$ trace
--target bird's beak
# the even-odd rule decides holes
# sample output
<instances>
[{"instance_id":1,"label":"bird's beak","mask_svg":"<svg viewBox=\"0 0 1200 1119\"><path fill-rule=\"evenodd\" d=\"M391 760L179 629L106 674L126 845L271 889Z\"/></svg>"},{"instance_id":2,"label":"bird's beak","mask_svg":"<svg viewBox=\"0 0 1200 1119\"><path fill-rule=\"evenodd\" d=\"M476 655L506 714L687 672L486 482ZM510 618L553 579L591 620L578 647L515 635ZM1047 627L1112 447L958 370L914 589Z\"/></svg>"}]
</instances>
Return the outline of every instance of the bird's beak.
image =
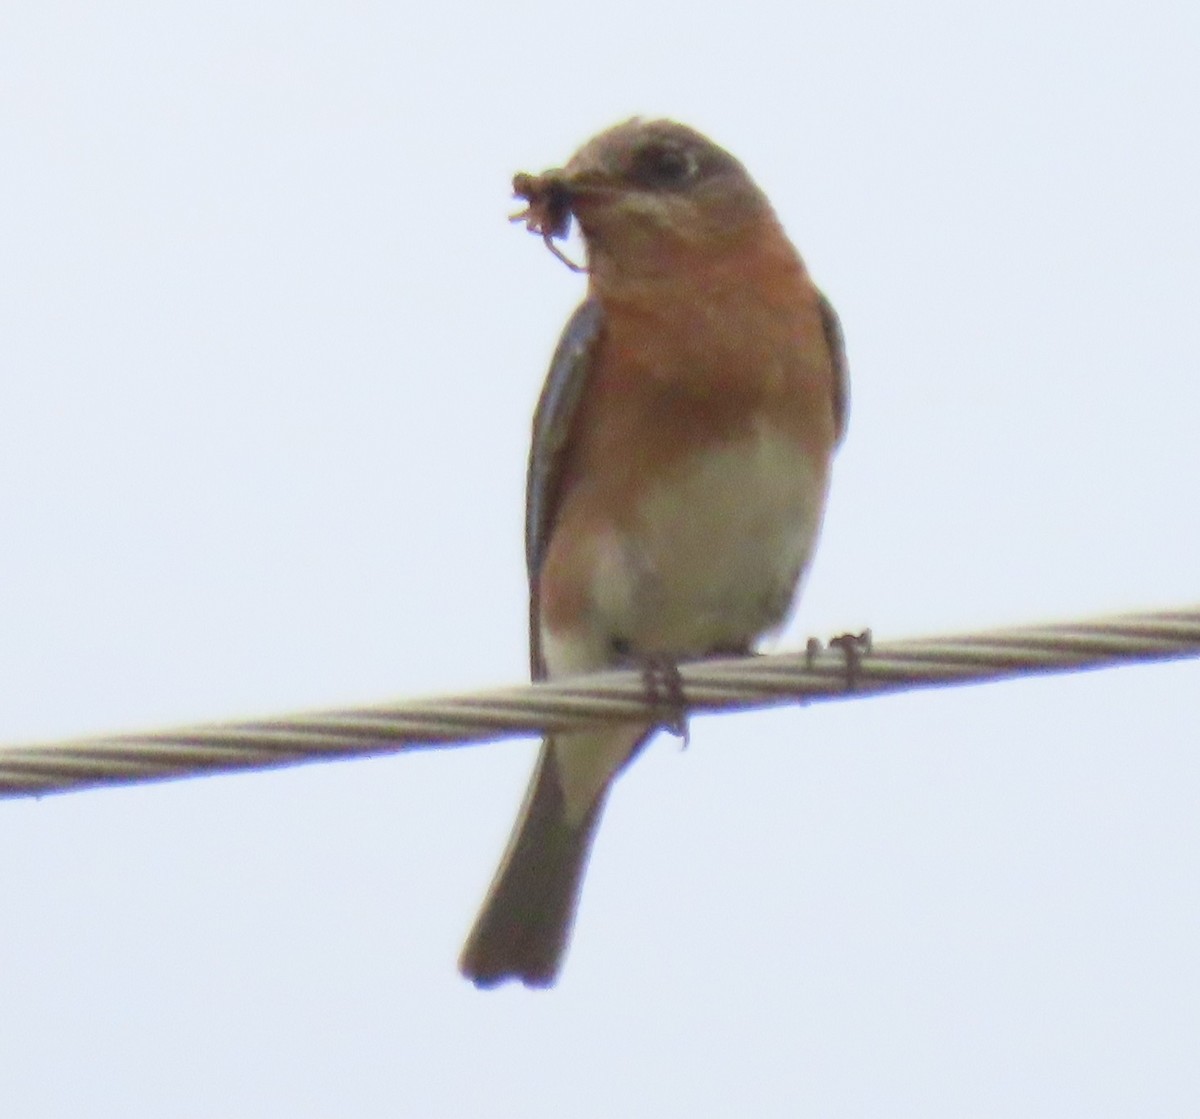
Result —
<instances>
[{"instance_id":1,"label":"bird's beak","mask_svg":"<svg viewBox=\"0 0 1200 1119\"><path fill-rule=\"evenodd\" d=\"M567 175L562 169L552 169L537 176L522 172L513 177L513 187L514 197L526 199L527 205L524 210L511 216L513 221L524 220L528 229L539 233L546 237L564 237L568 231L574 199Z\"/></svg>"}]
</instances>

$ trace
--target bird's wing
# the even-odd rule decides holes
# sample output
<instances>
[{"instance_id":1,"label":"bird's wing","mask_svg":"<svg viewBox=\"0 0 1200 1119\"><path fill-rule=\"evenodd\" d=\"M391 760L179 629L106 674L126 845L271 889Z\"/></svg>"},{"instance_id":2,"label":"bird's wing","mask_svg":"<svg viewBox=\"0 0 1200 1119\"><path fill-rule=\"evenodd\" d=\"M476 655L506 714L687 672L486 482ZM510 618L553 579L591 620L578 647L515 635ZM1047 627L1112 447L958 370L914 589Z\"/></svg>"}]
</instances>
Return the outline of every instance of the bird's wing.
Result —
<instances>
[{"instance_id":1,"label":"bird's wing","mask_svg":"<svg viewBox=\"0 0 1200 1119\"><path fill-rule=\"evenodd\" d=\"M527 479L526 514L526 557L530 591L530 640L532 673L535 680L545 677L545 667L541 656L537 585L538 577L558 510L563 457L589 372L592 355L603 325L603 312L597 300L587 300L578 307L564 328L550 365L535 413Z\"/></svg>"},{"instance_id":2,"label":"bird's wing","mask_svg":"<svg viewBox=\"0 0 1200 1119\"><path fill-rule=\"evenodd\" d=\"M831 303L824 295L819 293L819 304L823 328L827 344L832 358L834 377L833 395L834 415L839 443L845 434L848 419L849 397L849 374L845 351L844 338L839 319Z\"/></svg>"}]
</instances>

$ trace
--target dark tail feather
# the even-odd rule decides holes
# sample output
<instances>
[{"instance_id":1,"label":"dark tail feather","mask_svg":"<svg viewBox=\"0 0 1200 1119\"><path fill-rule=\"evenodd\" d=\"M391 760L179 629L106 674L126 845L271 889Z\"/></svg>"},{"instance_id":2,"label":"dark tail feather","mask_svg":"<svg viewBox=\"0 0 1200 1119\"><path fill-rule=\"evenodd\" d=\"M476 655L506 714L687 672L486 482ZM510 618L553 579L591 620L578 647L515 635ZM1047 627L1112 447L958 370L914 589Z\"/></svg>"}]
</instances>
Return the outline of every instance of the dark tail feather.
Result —
<instances>
[{"instance_id":1,"label":"dark tail feather","mask_svg":"<svg viewBox=\"0 0 1200 1119\"><path fill-rule=\"evenodd\" d=\"M601 794L583 821L575 825L567 821L555 754L548 741L543 746L538 765L507 851L458 961L461 972L479 987L490 987L514 977L528 986L546 987L555 983L575 913L586 860L608 790Z\"/></svg>"}]
</instances>

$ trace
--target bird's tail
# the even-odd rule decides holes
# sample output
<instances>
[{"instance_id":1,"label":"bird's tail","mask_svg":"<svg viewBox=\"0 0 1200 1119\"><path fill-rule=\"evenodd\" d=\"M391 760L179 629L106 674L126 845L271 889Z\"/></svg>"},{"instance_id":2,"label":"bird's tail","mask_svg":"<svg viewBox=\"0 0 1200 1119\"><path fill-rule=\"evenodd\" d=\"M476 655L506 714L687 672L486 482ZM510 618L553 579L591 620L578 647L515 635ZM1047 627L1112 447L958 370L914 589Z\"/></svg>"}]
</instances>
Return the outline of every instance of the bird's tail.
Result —
<instances>
[{"instance_id":1,"label":"bird's tail","mask_svg":"<svg viewBox=\"0 0 1200 1119\"><path fill-rule=\"evenodd\" d=\"M545 987L555 983L574 918L589 850L617 765L581 819L573 820L568 812L560 767L561 755L550 738L543 745L530 786L503 859L460 956L459 969L479 987L492 987L508 979L518 979L528 986ZM645 731L639 731L638 740L645 738ZM636 752L637 740L628 753Z\"/></svg>"}]
</instances>

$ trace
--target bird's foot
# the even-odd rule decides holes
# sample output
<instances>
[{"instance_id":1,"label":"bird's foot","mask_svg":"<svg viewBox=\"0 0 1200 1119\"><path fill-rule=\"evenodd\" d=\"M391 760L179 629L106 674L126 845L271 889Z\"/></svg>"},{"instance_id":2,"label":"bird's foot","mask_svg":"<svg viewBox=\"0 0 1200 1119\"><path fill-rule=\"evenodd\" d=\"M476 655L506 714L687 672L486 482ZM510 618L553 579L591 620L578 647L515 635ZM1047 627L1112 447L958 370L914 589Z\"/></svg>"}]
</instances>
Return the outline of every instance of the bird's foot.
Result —
<instances>
[{"instance_id":1,"label":"bird's foot","mask_svg":"<svg viewBox=\"0 0 1200 1119\"><path fill-rule=\"evenodd\" d=\"M661 726L682 740L682 748L687 748L690 741L690 731L682 678L676 659L658 655L644 655L638 658L649 704L665 713Z\"/></svg>"},{"instance_id":2,"label":"bird's foot","mask_svg":"<svg viewBox=\"0 0 1200 1119\"><path fill-rule=\"evenodd\" d=\"M860 674L862 657L870 653L872 648L872 634L869 628L857 634L847 633L836 636L829 641L829 647L839 649L843 654L846 664L846 691L856 690ZM810 641L809 652L811 658L812 648Z\"/></svg>"}]
</instances>

